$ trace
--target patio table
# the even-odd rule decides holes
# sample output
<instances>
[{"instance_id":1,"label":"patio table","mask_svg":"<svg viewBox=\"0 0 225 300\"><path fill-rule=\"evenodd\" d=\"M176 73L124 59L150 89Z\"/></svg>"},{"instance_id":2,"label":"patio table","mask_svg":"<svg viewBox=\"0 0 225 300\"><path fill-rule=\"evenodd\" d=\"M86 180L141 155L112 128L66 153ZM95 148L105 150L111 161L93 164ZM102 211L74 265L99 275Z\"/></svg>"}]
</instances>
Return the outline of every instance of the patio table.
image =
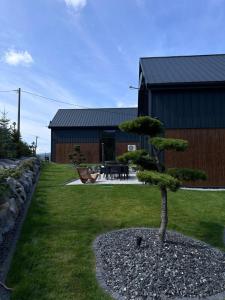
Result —
<instances>
[{"instance_id":1,"label":"patio table","mask_svg":"<svg viewBox=\"0 0 225 300\"><path fill-rule=\"evenodd\" d=\"M128 165L118 164L114 164L116 165L108 165L104 166L104 172L107 180L108 180L110 176L111 179L115 178L124 179L128 179L129 173L129 169Z\"/></svg>"}]
</instances>

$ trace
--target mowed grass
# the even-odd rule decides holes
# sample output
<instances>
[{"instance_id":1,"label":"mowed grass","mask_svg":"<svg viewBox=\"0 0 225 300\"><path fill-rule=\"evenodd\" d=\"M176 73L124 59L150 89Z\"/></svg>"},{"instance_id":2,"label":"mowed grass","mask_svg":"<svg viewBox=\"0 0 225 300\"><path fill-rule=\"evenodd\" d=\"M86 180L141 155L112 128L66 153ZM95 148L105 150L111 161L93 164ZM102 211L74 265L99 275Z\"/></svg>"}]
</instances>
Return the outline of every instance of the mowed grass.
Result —
<instances>
[{"instance_id":1,"label":"mowed grass","mask_svg":"<svg viewBox=\"0 0 225 300\"><path fill-rule=\"evenodd\" d=\"M75 173L72 167L68 165L50 164L43 167L40 179L28 213L7 280L7 284L14 289L12 300L101 300L112 299L99 288L95 278L95 259L92 249L92 243L97 235L115 229L131 227L158 227L160 219L160 192L155 188L143 185L121 185L105 186L99 185L65 186L65 183L75 177ZM199 239L224 250L222 240L225 221L225 192L179 191L175 193L169 193L169 228Z\"/></svg>"}]
</instances>

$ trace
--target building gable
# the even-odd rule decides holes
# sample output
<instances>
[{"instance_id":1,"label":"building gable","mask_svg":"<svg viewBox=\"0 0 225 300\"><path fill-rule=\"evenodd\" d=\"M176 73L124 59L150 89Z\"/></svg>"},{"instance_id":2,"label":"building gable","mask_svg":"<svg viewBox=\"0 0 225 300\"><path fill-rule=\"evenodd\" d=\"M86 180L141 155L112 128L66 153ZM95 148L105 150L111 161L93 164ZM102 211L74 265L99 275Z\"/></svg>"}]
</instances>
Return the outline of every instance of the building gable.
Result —
<instances>
[{"instance_id":1,"label":"building gable","mask_svg":"<svg viewBox=\"0 0 225 300\"><path fill-rule=\"evenodd\" d=\"M144 77L145 85L151 86L155 86L182 85L208 84L210 83L214 84L216 83L225 84L225 54L218 54L216 55L205 55L183 56L159 57L152 57L140 58L140 68L142 75L140 73L140 78Z\"/></svg>"}]
</instances>

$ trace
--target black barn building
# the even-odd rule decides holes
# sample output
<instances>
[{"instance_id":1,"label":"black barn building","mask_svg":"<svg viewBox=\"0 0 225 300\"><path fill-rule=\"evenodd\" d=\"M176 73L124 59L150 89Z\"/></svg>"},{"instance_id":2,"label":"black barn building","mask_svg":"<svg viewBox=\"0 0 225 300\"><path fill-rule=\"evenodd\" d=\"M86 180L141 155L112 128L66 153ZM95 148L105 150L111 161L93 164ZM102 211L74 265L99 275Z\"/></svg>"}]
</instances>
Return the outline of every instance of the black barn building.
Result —
<instances>
[{"instance_id":1,"label":"black barn building","mask_svg":"<svg viewBox=\"0 0 225 300\"><path fill-rule=\"evenodd\" d=\"M97 109L59 109L51 122L50 122L49 127L51 130L51 160L60 163L69 163L69 154L71 154L75 145L80 145L81 152L83 153L88 163L98 163L104 160L104 161L115 160L117 156L122 154L128 151L128 145L130 149L140 148L139 137L135 135L125 133L119 130L118 125L124 121L137 117L138 108L101 108Z\"/></svg>"},{"instance_id":2,"label":"black barn building","mask_svg":"<svg viewBox=\"0 0 225 300\"><path fill-rule=\"evenodd\" d=\"M172 151L167 151L164 157L167 167L185 167L196 168L205 170L208 176L208 180L204 182L191 183L192 186L225 187L225 55L220 55L179 56L169 57L149 57L140 59L139 74L138 115L148 115L159 118L164 124L166 128L165 137L183 138L189 141L189 149L183 153L175 153ZM146 141L142 140L142 146L147 146Z\"/></svg>"}]
</instances>

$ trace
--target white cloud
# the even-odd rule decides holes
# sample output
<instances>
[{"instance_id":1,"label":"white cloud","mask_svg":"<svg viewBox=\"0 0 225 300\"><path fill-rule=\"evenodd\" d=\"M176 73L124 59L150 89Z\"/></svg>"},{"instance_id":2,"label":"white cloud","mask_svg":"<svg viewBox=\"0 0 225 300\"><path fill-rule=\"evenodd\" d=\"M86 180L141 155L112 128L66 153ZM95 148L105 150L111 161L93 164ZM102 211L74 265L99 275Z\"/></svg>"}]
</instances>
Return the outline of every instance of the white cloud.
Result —
<instances>
[{"instance_id":1,"label":"white cloud","mask_svg":"<svg viewBox=\"0 0 225 300\"><path fill-rule=\"evenodd\" d=\"M137 103L134 101L130 102L126 101L117 101L116 106L117 108L132 107L137 107Z\"/></svg>"},{"instance_id":2,"label":"white cloud","mask_svg":"<svg viewBox=\"0 0 225 300\"><path fill-rule=\"evenodd\" d=\"M78 11L85 7L87 3L87 0L64 0L66 4L68 7L72 7L77 11Z\"/></svg>"},{"instance_id":3,"label":"white cloud","mask_svg":"<svg viewBox=\"0 0 225 300\"><path fill-rule=\"evenodd\" d=\"M136 0L136 5L140 8L144 8L146 3L145 4L145 0Z\"/></svg>"},{"instance_id":4,"label":"white cloud","mask_svg":"<svg viewBox=\"0 0 225 300\"><path fill-rule=\"evenodd\" d=\"M10 50L6 52L3 58L3 61L8 64L10 65L14 65L15 66L20 64L25 65L29 65L33 63L33 59L29 52L27 51L22 51Z\"/></svg>"},{"instance_id":5,"label":"white cloud","mask_svg":"<svg viewBox=\"0 0 225 300\"><path fill-rule=\"evenodd\" d=\"M118 45L117 48L118 52L124 55L125 55L125 52L122 46L120 45Z\"/></svg>"}]
</instances>

